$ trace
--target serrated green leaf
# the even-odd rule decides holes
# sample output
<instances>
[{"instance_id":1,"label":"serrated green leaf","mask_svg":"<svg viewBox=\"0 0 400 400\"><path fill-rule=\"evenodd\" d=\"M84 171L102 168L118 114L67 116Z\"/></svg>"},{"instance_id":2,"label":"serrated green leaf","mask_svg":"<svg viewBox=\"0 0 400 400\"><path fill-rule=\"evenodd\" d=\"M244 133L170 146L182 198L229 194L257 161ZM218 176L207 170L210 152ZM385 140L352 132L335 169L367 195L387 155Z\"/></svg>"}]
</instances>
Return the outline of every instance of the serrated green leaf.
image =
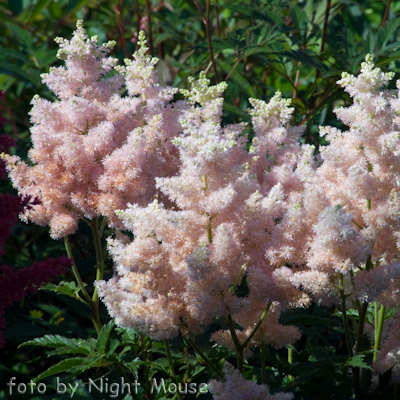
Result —
<instances>
[{"instance_id":1,"label":"serrated green leaf","mask_svg":"<svg viewBox=\"0 0 400 400\"><path fill-rule=\"evenodd\" d=\"M160 358L152 362L157 366L160 367L163 369L167 369L169 366L169 362L167 358Z\"/></svg>"},{"instance_id":2,"label":"serrated green leaf","mask_svg":"<svg viewBox=\"0 0 400 400\"><path fill-rule=\"evenodd\" d=\"M42 290L47 290L55 292L58 294L66 295L74 298L84 303L86 303L79 295L80 289L76 284L75 282L70 282L62 281L57 285L56 285L52 283L48 283L40 288Z\"/></svg>"},{"instance_id":3,"label":"serrated green leaf","mask_svg":"<svg viewBox=\"0 0 400 400\"><path fill-rule=\"evenodd\" d=\"M120 341L118 338L114 338L110 339L108 347L106 354L108 356L109 356L113 355L116 349L117 349L121 342Z\"/></svg>"},{"instance_id":4,"label":"serrated green leaf","mask_svg":"<svg viewBox=\"0 0 400 400\"><path fill-rule=\"evenodd\" d=\"M21 344L18 346L21 347L31 345L36 345L40 346L57 348L67 346L73 347L78 346L85 340L77 339L72 339L64 337L60 335L45 335L45 336L28 341Z\"/></svg>"},{"instance_id":5,"label":"serrated green leaf","mask_svg":"<svg viewBox=\"0 0 400 400\"><path fill-rule=\"evenodd\" d=\"M114 320L110 320L107 324L103 326L98 336L96 347L97 350L100 354L104 354L107 343L109 337L111 332L115 325Z\"/></svg>"},{"instance_id":6,"label":"serrated green leaf","mask_svg":"<svg viewBox=\"0 0 400 400\"><path fill-rule=\"evenodd\" d=\"M35 383L47 377L63 372L68 372L74 375L78 373L81 373L91 368L95 367L99 367L102 365L100 361L102 357L91 358L77 357L75 358L71 358L64 360L57 364L51 367L46 371L41 374L34 379L33 380Z\"/></svg>"},{"instance_id":7,"label":"serrated green leaf","mask_svg":"<svg viewBox=\"0 0 400 400\"><path fill-rule=\"evenodd\" d=\"M348 359L345 364L352 367L357 367L371 370L372 371L373 371L372 367L365 363L367 362L364 361L365 355L366 354L358 354Z\"/></svg>"},{"instance_id":8,"label":"serrated green leaf","mask_svg":"<svg viewBox=\"0 0 400 400\"><path fill-rule=\"evenodd\" d=\"M67 346L58 348L58 349L51 351L47 354L48 357L56 355L69 354L79 354L88 355L90 354L92 349L91 349L89 345L82 343L80 346L74 347Z\"/></svg>"}]
</instances>

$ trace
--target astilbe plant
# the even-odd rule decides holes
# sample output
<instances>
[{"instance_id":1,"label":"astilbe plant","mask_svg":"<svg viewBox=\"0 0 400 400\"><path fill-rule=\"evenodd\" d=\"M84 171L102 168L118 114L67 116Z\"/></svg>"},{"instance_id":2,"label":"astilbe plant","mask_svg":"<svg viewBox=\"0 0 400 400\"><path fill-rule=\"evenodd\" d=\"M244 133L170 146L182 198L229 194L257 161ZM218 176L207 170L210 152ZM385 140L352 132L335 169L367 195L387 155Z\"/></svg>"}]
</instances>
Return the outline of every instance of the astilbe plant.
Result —
<instances>
[{"instance_id":1,"label":"astilbe plant","mask_svg":"<svg viewBox=\"0 0 400 400\"><path fill-rule=\"evenodd\" d=\"M157 193L154 183L154 178L171 175L177 171L177 153L170 140L181 130L177 116L179 104L170 104L176 89L160 87L157 83L156 59L146 55L144 33L139 34L139 48L132 60L125 60L125 67L117 66L117 59L107 56L115 41L97 46L97 37L88 38L82 22L78 21L76 30L71 41L60 38L55 39L60 47L57 57L65 62L66 66L52 67L49 73L42 75L43 81L59 99L53 102L35 96L32 102L31 118L32 122L31 133L33 145L29 153L33 166L22 161L16 156L5 156L14 187L24 196L29 195L38 204L31 204L21 216L26 221L30 220L42 226L50 225L50 235L57 239L76 232L80 218L92 219L99 216L105 216L110 226L121 227L114 209L124 208L127 202L148 203ZM126 97L119 94L127 91Z\"/></svg>"},{"instance_id":2,"label":"astilbe plant","mask_svg":"<svg viewBox=\"0 0 400 400\"><path fill-rule=\"evenodd\" d=\"M385 306L395 307L399 305L398 286L400 269L399 256L399 174L400 158L399 109L400 105L398 90L390 90L385 88L395 74L385 73L374 66L371 55L367 55L358 77L343 72L342 79L338 83L349 93L353 101L352 106L335 109L337 116L349 129L344 131L331 127L320 127L320 134L330 142L328 146L320 147L320 164L314 175L305 185L296 213L292 211L286 214L275 239L276 245L268 253L269 259L276 264L288 263L303 267L289 270L288 277L295 287L301 288L323 305L341 304L348 347L350 356L366 350L363 346L364 325L369 304L374 303L374 329L366 329L374 342L374 349L378 352L382 333L384 340L381 352L374 354L374 370L381 373L393 367L393 377L397 382L400 370L399 357L399 335L394 333L398 326L397 317L383 328L385 316ZM347 316L347 308L358 309L359 319L354 342L351 337ZM356 377L360 373L353 371Z\"/></svg>"},{"instance_id":3,"label":"astilbe plant","mask_svg":"<svg viewBox=\"0 0 400 400\"><path fill-rule=\"evenodd\" d=\"M200 355L195 339L216 321L221 329L211 334L212 341L236 353L237 369L226 362L223 372L204 358L205 363L224 381L210 381L210 387L215 399L291 399L291 393L271 394L265 383L265 367L262 363L262 385L243 379L244 360L259 346L263 356L266 343L278 349L294 343L302 336L297 326L280 325L281 311L308 306L313 301L323 305L341 305L349 356L363 355L364 327L369 304L374 304L374 329L365 329L374 342L374 367L377 374L393 368L392 378L397 381L400 375L399 314L385 324L385 307L397 307L399 303L399 263L400 211L399 200L400 130L398 90L384 89L394 75L376 69L369 54L358 76L344 74L339 82L353 99L353 105L336 109L337 117L350 128L343 132L333 127L321 127L320 132L331 144L320 148L317 157L313 146L299 144L302 128L289 126L293 110L279 92L268 102L252 99L250 113L255 138L249 144L244 131L246 124L222 125L224 82L212 87L204 72L197 81L190 78L191 90L180 90L186 100L173 102L177 89L160 87L157 83L156 59L147 56L143 33L139 34L139 50L121 67L107 54L114 43L98 46L96 38L88 38L80 21L72 40L56 39L60 46L59 58L65 60L66 67L53 68L43 79L60 100L53 102L37 97L33 98L31 166L14 156L4 155L14 185L21 195L31 198L22 215L22 219L49 226L52 238L60 238L76 232L80 218L90 224L94 234L98 271L96 289L118 325L135 329L157 340L165 340L166 350L170 339L182 334ZM106 223L115 229L115 237L108 239L108 250L115 264L115 276L107 282L102 279L103 256L100 239ZM73 263L74 271L90 309L98 307L97 292L90 298ZM353 341L347 316L349 306L358 310L358 322ZM360 398L359 369L353 368L356 398ZM102 327L98 315L92 315L98 333ZM102 227L91 223L104 216ZM133 240L122 232L131 231Z\"/></svg>"},{"instance_id":4,"label":"astilbe plant","mask_svg":"<svg viewBox=\"0 0 400 400\"><path fill-rule=\"evenodd\" d=\"M181 123L186 130L173 140L180 153L181 165L178 176L156 179L157 187L176 206L168 210L156 200L145 208L135 204L116 213L135 237L133 241L123 236L109 241L109 251L116 265L117 274L108 282L97 282L97 288L110 313L119 325L135 328L157 339L169 339L181 333L189 338L204 331L216 317L224 322L225 329L212 334L212 340L236 352L238 359L238 369L242 372L243 358L251 354L247 349L268 342L279 349L301 338L297 327L279 325L280 310L309 304L309 297L292 286L286 276L287 271L271 264L266 257L266 250L272 242L273 233L277 228L287 208L296 204L304 183L312 172L312 150L307 146L301 149L297 141L302 129L286 127L293 111L278 92L269 103L253 100L254 108L251 112L256 134L250 152L246 148L247 139L243 135L244 124L221 126L224 83L209 87L209 82L202 73L197 83L192 80L192 91L182 91L192 106L184 112ZM245 272L249 293L245 298L234 293Z\"/></svg>"}]
</instances>

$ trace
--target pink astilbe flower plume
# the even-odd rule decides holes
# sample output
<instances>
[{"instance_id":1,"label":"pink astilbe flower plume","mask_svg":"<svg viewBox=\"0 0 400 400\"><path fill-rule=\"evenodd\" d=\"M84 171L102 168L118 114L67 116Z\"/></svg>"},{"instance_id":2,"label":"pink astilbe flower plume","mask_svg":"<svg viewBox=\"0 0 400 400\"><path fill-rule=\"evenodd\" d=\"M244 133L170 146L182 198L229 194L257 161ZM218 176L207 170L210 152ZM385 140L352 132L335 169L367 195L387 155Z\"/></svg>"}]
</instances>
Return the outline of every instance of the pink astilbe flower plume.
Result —
<instances>
[{"instance_id":1,"label":"pink astilbe flower plume","mask_svg":"<svg viewBox=\"0 0 400 400\"><path fill-rule=\"evenodd\" d=\"M264 176L260 166L266 164L264 150L247 152L245 139L242 134L245 124L221 126L223 100L221 96L226 87L225 82L211 87L203 72L198 81L191 80L192 90L183 92L192 106L183 112L181 122L185 132L172 140L179 151L181 163L177 176L156 178L158 189L175 204L175 208L167 209L157 199L145 208L136 204L117 212L127 229L134 233L135 239L131 242L123 237L109 241L109 251L116 265L116 275L108 282L101 281L97 283L99 294L118 324L140 330L157 339L170 338L178 334L198 334L204 331L215 317L232 317L238 324L238 334L242 344L246 341L259 318L268 307L270 312L261 329L247 345L256 346L261 340L261 331L265 341L279 347L292 343L301 336L297 327L282 327L278 322L280 309L307 304L309 299L292 285L285 274L267 261L266 252L275 224L267 206L263 209L264 193L268 195L278 172L271 172L272 176ZM282 117L276 117L260 135L259 142L267 141L263 135L275 135L275 128L283 130L279 135L279 140L287 141L289 152L296 152L285 128L288 113L287 106L278 93L270 102L282 108ZM245 268L251 295L239 298L232 289ZM212 339L231 349L232 339L228 331L222 331ZM289 177L285 182L285 189L290 193L301 187L301 178ZM284 153L279 149L277 169L288 160ZM297 158L290 166L295 170Z\"/></svg>"},{"instance_id":2,"label":"pink astilbe flower plume","mask_svg":"<svg viewBox=\"0 0 400 400\"><path fill-rule=\"evenodd\" d=\"M171 103L175 89L160 87L157 82L156 59L146 55L147 50L143 32L139 36L139 48L131 60L125 60L126 67L117 66L117 59L107 56L115 42L97 45L97 37L88 38L82 22L78 21L77 28L71 40L56 38L60 48L57 56L65 62L65 66L50 69L49 73L42 75L43 82L56 94L59 100L51 102L36 95L33 99L31 115L33 125L31 129L33 146L29 152L29 156L34 165L30 166L15 156L4 156L14 186L22 196L30 196L38 204L30 204L20 216L25 221L30 220L42 226L49 225L51 236L56 239L75 232L80 218L84 217L88 219L101 215L106 216L111 227L122 227L113 210L126 207L127 203L147 204L156 196L155 177L169 176L177 172L178 154L170 139L182 131L178 118L178 110L184 103ZM127 89L127 96L119 95Z\"/></svg>"},{"instance_id":3,"label":"pink astilbe flower plume","mask_svg":"<svg viewBox=\"0 0 400 400\"><path fill-rule=\"evenodd\" d=\"M330 142L329 146L320 147L321 164L305 170L303 191L297 196L297 203L283 214L281 222L275 232L275 244L268 252L268 256L273 263L288 263L299 266L299 271L292 270L291 281L297 288L302 288L316 299L328 304L338 302L337 289L339 275L343 273L345 287L354 294L347 298L349 302L355 299L368 303L378 300L397 276L400 269L398 252L399 222L398 192L400 183L399 176L400 155L397 151L396 133L399 129L398 111L399 107L398 92L384 88L393 77L393 73L384 73L374 66L371 56L367 55L366 59L357 78L344 72L339 83L354 100L351 106L335 110L337 115L350 130L343 132L333 127L320 127L320 134ZM273 193L277 202L282 196L278 190Z\"/></svg>"},{"instance_id":4,"label":"pink astilbe flower plume","mask_svg":"<svg viewBox=\"0 0 400 400\"><path fill-rule=\"evenodd\" d=\"M270 393L268 386L264 384L260 385L244 378L237 369L235 369L230 363L225 363L224 370L225 379L223 382L214 380L210 381L209 386L215 400L241 400L245 399L260 400L290 400L294 399L294 394L281 392L273 394Z\"/></svg>"}]
</instances>

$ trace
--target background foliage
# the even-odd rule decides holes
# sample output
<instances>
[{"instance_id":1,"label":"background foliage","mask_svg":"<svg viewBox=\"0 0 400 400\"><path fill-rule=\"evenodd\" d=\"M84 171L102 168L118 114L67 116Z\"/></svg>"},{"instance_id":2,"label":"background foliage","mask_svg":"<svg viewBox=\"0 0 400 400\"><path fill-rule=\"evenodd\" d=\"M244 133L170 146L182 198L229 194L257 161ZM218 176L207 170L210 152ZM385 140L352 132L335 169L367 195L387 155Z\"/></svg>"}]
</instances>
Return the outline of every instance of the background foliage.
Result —
<instances>
[{"instance_id":1,"label":"background foliage","mask_svg":"<svg viewBox=\"0 0 400 400\"><path fill-rule=\"evenodd\" d=\"M34 94L54 100L53 95L41 83L40 74L57 64L55 36L70 38L77 19L84 19L89 35L98 35L100 42L112 39L118 40L113 55L121 60L135 52L138 29L146 30L152 53L160 58L158 66L160 83L188 88L188 78L205 69L213 82L226 80L228 84L224 105L226 122L248 121L249 97L267 100L279 89L285 97L292 98L295 111L293 123L306 125L303 142L325 145L318 133L318 125L337 125L332 109L350 102L349 97L335 84L343 70L356 74L366 53L373 54L375 64L385 70L400 71L400 1L340 0L306 1L262 0L213 0L207 9L206 0L145 0L0 0L0 89L6 92L2 111L9 121L2 130L18 139L15 152L25 159L30 146L29 119L30 102ZM8 396L6 382L14 375L18 382L26 382L52 368L54 375L43 380L48 384L48 393L39 399L54 398L56 376L64 378L63 371L69 371L70 383L80 383L75 399L104 398L96 393L88 394L86 381L104 376L115 382L121 374L137 374L144 382L153 376L172 380L166 347L131 331L117 328L108 322L98 336L92 326L89 313L81 306L77 289L71 271L60 278L65 284L51 285L6 310L6 346L0 350L0 398L35 398L34 394ZM273 390L294 391L297 399L351 399L351 384L346 370L352 366L368 367L372 353L357 360L348 361L340 315L330 317L335 310L327 310L316 306L304 311L290 311L284 315L283 322L298 325L305 334L293 349L293 361L289 363L286 349L276 351L271 348L267 355L267 381ZM0 264L6 263L17 269L26 267L37 261L64 254L64 244L49 239L47 229L18 222L6 243L6 251ZM213 374L189 344L179 337L171 344L174 369L180 380L206 383ZM90 228L83 224L78 233L71 238L72 249L80 271L89 288L93 281L95 260ZM389 376L383 378L375 391L369 387L368 372L363 383L364 399L393 398L394 388L388 384ZM246 378L258 380L260 376L260 354L256 352L244 369ZM209 358L221 362L235 358L227 350L217 347L207 351ZM207 342L210 332L219 328L217 322L204 337L197 338L200 346ZM12 192L10 183L1 180L0 193ZM106 280L112 275L112 264L106 259ZM29 339L34 346L17 347ZM102 320L105 324L109 318L102 308ZM212 47L214 60L209 56ZM211 398L207 393L200 398ZM251 136L251 126L246 132Z\"/></svg>"}]
</instances>

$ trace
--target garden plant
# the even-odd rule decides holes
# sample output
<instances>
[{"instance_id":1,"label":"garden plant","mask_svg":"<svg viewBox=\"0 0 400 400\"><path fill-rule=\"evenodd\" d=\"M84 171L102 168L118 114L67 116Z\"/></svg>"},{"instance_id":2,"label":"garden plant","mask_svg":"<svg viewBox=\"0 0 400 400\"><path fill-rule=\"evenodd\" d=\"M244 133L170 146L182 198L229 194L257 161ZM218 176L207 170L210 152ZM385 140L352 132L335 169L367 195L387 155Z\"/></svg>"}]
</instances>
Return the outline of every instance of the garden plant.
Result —
<instances>
[{"instance_id":1,"label":"garden plant","mask_svg":"<svg viewBox=\"0 0 400 400\"><path fill-rule=\"evenodd\" d=\"M129 400L194 399L215 400L398 399L400 392L400 157L400 1L185 0L0 0L0 86L1 92L0 180L0 399L120 399Z\"/></svg>"}]
</instances>

